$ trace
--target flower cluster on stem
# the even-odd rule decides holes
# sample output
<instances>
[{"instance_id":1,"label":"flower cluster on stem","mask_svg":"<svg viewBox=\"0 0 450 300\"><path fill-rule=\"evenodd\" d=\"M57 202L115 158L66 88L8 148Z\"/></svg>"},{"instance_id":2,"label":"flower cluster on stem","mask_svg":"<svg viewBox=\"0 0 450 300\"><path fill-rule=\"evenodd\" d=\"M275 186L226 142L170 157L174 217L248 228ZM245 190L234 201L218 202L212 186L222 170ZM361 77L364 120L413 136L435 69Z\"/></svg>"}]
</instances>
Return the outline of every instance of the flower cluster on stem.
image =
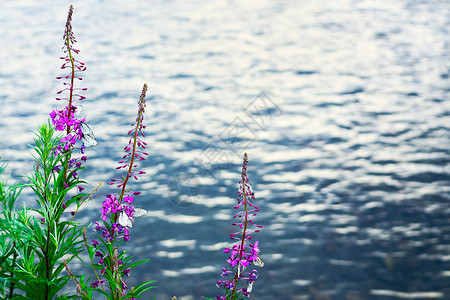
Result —
<instances>
[{"instance_id":1,"label":"flower cluster on stem","mask_svg":"<svg viewBox=\"0 0 450 300\"><path fill-rule=\"evenodd\" d=\"M140 138L145 136L143 131L146 127L143 123L146 104L145 97L147 89L147 85L145 83L138 104L138 112L136 120L128 134L130 136L128 144L124 148L126 153L119 162L119 166L115 169L125 169L128 171L119 179L111 179L110 185L114 185L119 188L119 192L107 195L100 208L101 214L102 222L93 222L97 225L93 230L101 232L101 236L96 236L103 241L94 240L92 246L96 249L95 256L99 258L98 265L102 266L101 275L111 274L115 277L113 279L121 289L120 294L125 295L127 286L123 280L123 276L129 276L130 268L124 265L118 253L118 248L113 245L116 240L121 239L125 242L130 239L129 229L132 225L136 208L134 206L134 196L141 194L126 188L130 178L138 179L138 175L146 173L138 169L137 161L144 160L148 153L144 151L147 144ZM99 280L93 283L91 287L97 287L111 280L103 280ZM103 244L105 247L98 246Z\"/></svg>"},{"instance_id":2,"label":"flower cluster on stem","mask_svg":"<svg viewBox=\"0 0 450 300\"><path fill-rule=\"evenodd\" d=\"M226 292L225 296L218 295L217 300L234 300L239 298L239 295L243 295L248 298L254 282L258 276L256 269L249 272L245 271L251 264L255 265L262 266L261 260L257 254L261 251L258 247L259 241L251 242L253 233L258 232L262 226L254 223L250 217L255 216L257 211L259 211L258 207L251 202L255 197L247 175L247 169L248 157L246 152L244 155L241 177L239 184L237 204L234 208L239 211L232 217L241 221L231 224L239 228L236 232L230 234L230 238L237 242L230 248L226 248L222 251L229 253L229 257L227 261L230 269L226 268L222 268L222 272L221 276L226 279L217 281L217 286L225 288ZM238 285L239 281L246 281L246 286L238 289Z\"/></svg>"},{"instance_id":3,"label":"flower cluster on stem","mask_svg":"<svg viewBox=\"0 0 450 300\"><path fill-rule=\"evenodd\" d=\"M69 11L63 36L64 43L63 48L65 56L60 57L64 62L60 69L69 69L68 75L56 77L63 80L64 88L56 93L59 95L66 91L69 94L65 97L59 97L55 100L63 100L67 101L67 105L62 109L54 109L50 114L51 120L57 131L61 131L65 133L65 137L60 140L60 144L57 146L56 153L66 153L73 149L77 141L81 141L83 137L82 124L86 122L86 118L75 118L81 110L81 106L77 103L86 98L78 93L78 91L84 91L88 88L75 88L75 79L82 80L81 76L77 74L86 70L85 64L74 57L75 54L79 54L80 50L73 47L76 42L72 29L71 21L72 22L73 7L71 4ZM84 145L80 147L83 154Z\"/></svg>"}]
</instances>

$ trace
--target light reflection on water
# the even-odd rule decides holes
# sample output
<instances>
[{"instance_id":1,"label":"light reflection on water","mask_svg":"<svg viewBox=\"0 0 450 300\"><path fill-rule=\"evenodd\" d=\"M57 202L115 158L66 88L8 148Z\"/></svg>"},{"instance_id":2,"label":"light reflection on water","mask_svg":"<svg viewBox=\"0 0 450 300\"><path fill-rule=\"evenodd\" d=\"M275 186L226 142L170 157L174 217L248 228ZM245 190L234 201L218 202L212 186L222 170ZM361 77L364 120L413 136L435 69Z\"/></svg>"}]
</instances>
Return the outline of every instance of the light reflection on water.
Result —
<instances>
[{"instance_id":1,"label":"light reflection on water","mask_svg":"<svg viewBox=\"0 0 450 300\"><path fill-rule=\"evenodd\" d=\"M82 82L88 89L84 110L100 144L89 150L88 168L83 174L92 185L118 176L114 168L127 139L124 135L135 116L136 104L143 82L149 83L147 114L149 157L142 166L147 172L134 187L143 191L138 204L149 211L148 216L136 220L129 246L136 258L152 258L148 264L139 267L130 279L130 285L142 280L158 280L158 299L187 295L214 297L216 292L215 283L226 258L220 249L227 245L242 152L249 153L249 176L261 209L255 221L265 226L258 236L265 264L254 287L254 299L418 299L448 298L450 228L448 224L449 176L449 38L450 8L446 1L393 1L388 4L375 1L265 1L238 3L231 1L188 2L176 1L109 3L93 0L74 4L74 30L81 53L80 58L89 67ZM0 9L0 48L1 154L15 176L31 170L25 144L32 142L31 130L44 121L50 110L58 104L53 99L61 84L53 78L58 75L61 38L68 6L47 1L13 1ZM201 193L176 207L171 183L179 173L182 179L194 175L183 191L187 197L192 187L201 187ZM110 189L103 187L79 218L87 224L99 215L96 208ZM229 125L239 123L249 129L241 141L245 147L227 144ZM225 154L221 165L205 166L205 150L212 145ZM245 112L263 90L271 102L257 114Z\"/></svg>"}]
</instances>

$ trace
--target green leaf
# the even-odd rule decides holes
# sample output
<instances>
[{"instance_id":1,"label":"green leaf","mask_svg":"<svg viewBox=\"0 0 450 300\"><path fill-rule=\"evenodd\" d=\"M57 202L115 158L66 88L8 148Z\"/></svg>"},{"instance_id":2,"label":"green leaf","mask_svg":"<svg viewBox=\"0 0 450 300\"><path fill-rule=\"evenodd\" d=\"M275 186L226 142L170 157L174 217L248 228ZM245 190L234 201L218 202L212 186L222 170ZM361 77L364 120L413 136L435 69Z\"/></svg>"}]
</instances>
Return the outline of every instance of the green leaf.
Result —
<instances>
[{"instance_id":1,"label":"green leaf","mask_svg":"<svg viewBox=\"0 0 450 300\"><path fill-rule=\"evenodd\" d=\"M146 260L142 260L134 263L126 267L128 267L132 269L138 265L148 262L150 259L144 259Z\"/></svg>"}]
</instances>

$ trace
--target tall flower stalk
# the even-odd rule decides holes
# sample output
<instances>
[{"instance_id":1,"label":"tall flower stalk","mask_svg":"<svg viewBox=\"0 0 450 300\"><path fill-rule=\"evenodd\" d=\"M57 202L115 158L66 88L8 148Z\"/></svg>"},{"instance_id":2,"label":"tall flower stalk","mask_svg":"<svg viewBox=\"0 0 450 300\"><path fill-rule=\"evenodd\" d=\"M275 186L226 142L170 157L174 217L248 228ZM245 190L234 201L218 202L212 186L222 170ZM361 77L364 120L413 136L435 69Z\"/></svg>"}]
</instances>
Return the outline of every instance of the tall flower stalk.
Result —
<instances>
[{"instance_id":1,"label":"tall flower stalk","mask_svg":"<svg viewBox=\"0 0 450 300\"><path fill-rule=\"evenodd\" d=\"M63 62L61 69L69 69L68 75L56 77L62 79L64 88L56 93L61 96L55 99L61 101L66 101L66 106L62 109L54 109L50 114L51 119L56 131L62 131L64 135L55 149L55 153L59 153L66 154L66 158L63 169L65 180L71 167L77 164L79 167L83 161L86 161L86 156L72 160L71 155L77 141L84 141L80 148L82 154L84 153L85 143L85 134L82 130L88 125L85 125L86 119L77 117L81 111L82 107L78 103L87 97L78 94L79 91L86 91L86 88L75 87L75 80L83 80L79 74L87 69L85 64L74 57L79 54L80 50L73 48L76 41L72 28L72 24L73 6L71 5L69 9L68 15L63 36L64 45L62 46L65 55L60 57ZM94 142L87 146L96 145L96 139L92 136ZM64 97L63 93L68 93Z\"/></svg>"},{"instance_id":2,"label":"tall flower stalk","mask_svg":"<svg viewBox=\"0 0 450 300\"><path fill-rule=\"evenodd\" d=\"M142 209L134 206L134 197L141 193L128 188L129 179L133 178L137 181L138 175L146 173L137 169L137 161L144 160L148 153L144 151L147 144L140 138L145 136L143 131L146 127L143 123L146 104L145 98L148 87L145 83L138 104L138 112L136 121L128 132L130 136L128 143L124 149L126 153L116 169L125 169L127 173L119 179L111 179L110 185L116 186L120 191L107 195L100 209L102 222L95 221L94 231L102 233L96 236L90 246L85 235L85 241L97 280L90 284L82 278L79 282L73 275L72 279L77 283L80 296L85 299L90 299L93 291L103 294L108 299L132 299L152 287L148 285L154 281L149 281L128 290L124 278L129 276L132 268L149 260L147 259L131 264L131 258L123 251L119 251L119 245L131 239L129 229L133 225L134 217L147 213Z\"/></svg>"},{"instance_id":3,"label":"tall flower stalk","mask_svg":"<svg viewBox=\"0 0 450 300\"><path fill-rule=\"evenodd\" d=\"M232 225L238 227L238 231L230 234L230 238L237 242L230 248L225 248L223 251L230 254L227 260L229 267L222 268L222 272L221 276L226 279L217 281L217 286L225 288L225 296L217 295L216 300L235 300L244 297L249 297L253 287L254 282L258 276L257 271L253 270L250 272L246 271L248 267L252 265L261 266L264 264L258 254L260 250L258 246L258 241L252 242L253 233L260 231L261 225L256 225L251 218L259 211L258 207L251 202L255 197L247 175L247 171L248 157L246 152L243 158L243 163L241 177L239 184L237 204L234 208L239 211L232 217L240 221L232 223ZM244 286L238 287L240 282L245 282Z\"/></svg>"}]
</instances>

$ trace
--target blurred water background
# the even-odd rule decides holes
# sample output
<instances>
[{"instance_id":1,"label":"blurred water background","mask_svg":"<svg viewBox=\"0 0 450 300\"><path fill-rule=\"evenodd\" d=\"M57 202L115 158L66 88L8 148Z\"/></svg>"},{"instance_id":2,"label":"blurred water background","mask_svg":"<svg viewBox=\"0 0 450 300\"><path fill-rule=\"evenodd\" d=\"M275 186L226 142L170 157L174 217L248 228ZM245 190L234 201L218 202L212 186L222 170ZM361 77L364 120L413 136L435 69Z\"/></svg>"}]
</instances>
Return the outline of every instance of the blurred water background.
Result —
<instances>
[{"instance_id":1,"label":"blurred water background","mask_svg":"<svg viewBox=\"0 0 450 300\"><path fill-rule=\"evenodd\" d=\"M158 280L157 299L198 299L202 296L213 297L221 291L214 286L227 257L220 249L230 245L231 221L243 151L249 154L249 176L261 211L254 220L265 227L255 238L259 240L265 264L255 285L252 298L261 300L340 299L450 299L450 162L449 157L450 95L450 2L441 0L231 1L135 1L74 0L73 28L81 53L78 58L88 65L82 83L87 88L84 112L99 142L97 147L88 149L89 161L83 175L92 186L119 176L115 168L127 141L126 134L135 117L139 95L144 81L149 84L146 120L150 156L141 167L148 172L132 187L143 192L136 203L149 211L148 215L135 221L129 246L137 259L151 258L151 262L136 269L129 281L129 286L145 280ZM0 2L0 154L8 164L12 179L31 171L31 156L27 151L37 125L45 122L51 109L63 106L53 100L62 84L54 78L61 75L62 35L69 5L67 1L37 0L18 0ZM99 218L98 208L105 195L115 191L105 184L80 215L79 221L86 225ZM26 190L23 196L29 206L35 200Z\"/></svg>"}]
</instances>

